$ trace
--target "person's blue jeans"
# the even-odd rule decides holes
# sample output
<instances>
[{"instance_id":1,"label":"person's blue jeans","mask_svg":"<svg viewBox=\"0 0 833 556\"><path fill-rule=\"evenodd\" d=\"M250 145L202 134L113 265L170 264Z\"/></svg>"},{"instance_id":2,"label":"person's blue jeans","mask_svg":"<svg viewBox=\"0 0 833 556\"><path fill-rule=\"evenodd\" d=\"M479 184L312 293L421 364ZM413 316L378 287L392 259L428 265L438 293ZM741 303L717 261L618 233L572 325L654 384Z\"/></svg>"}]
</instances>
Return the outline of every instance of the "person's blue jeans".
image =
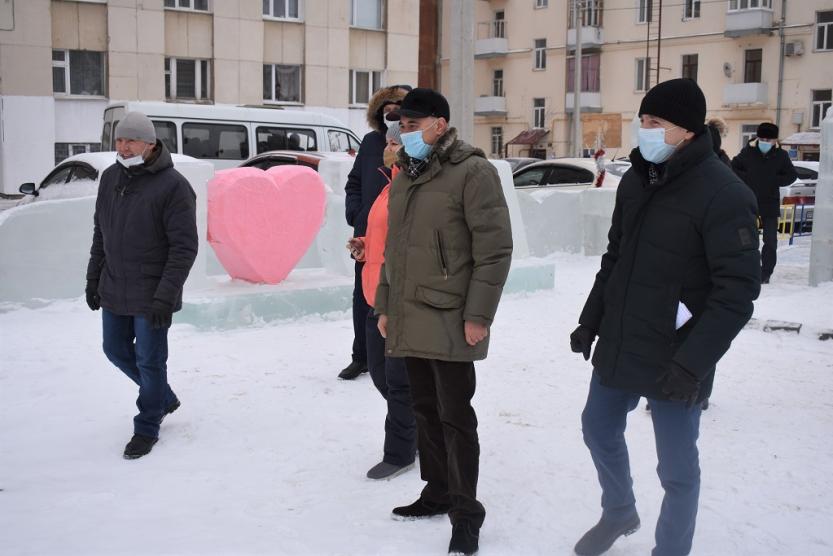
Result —
<instances>
[{"instance_id":1,"label":"person's blue jeans","mask_svg":"<svg viewBox=\"0 0 833 556\"><path fill-rule=\"evenodd\" d=\"M134 417L134 433L150 437L157 438L160 424L168 407L175 403L177 399L167 382L167 359L168 355L167 338L168 328L154 329L148 319L142 316L127 316L117 315L102 308L103 342L103 350L108 359L135 383L139 386L139 395L136 403L140 413Z\"/></svg>"},{"instance_id":2,"label":"person's blue jeans","mask_svg":"<svg viewBox=\"0 0 833 556\"><path fill-rule=\"evenodd\" d=\"M658 461L657 472L665 492L655 534L656 546L652 552L653 556L684 556L690 553L697 515L700 483L699 455L696 443L699 435L700 405L688 409L683 402L650 399ZM628 452L624 436L627 414L638 406L640 395L603 386L595 372L592 378L586 405L582 414L582 427L585 443L590 451L602 490L603 517L616 521L624 521L636 512Z\"/></svg>"}]
</instances>

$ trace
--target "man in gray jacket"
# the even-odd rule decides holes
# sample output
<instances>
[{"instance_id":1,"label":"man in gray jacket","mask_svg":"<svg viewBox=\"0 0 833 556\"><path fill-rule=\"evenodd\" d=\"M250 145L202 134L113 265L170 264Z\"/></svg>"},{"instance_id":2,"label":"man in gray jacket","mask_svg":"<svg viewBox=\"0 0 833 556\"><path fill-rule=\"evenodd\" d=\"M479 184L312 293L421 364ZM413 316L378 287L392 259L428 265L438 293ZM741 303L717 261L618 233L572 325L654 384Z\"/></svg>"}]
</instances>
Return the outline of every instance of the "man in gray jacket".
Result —
<instances>
[{"instance_id":1,"label":"man in gray jacket","mask_svg":"<svg viewBox=\"0 0 833 556\"><path fill-rule=\"evenodd\" d=\"M416 420L421 476L427 483L416 503L393 509L394 519L417 519L448 513L453 526L449 553L475 554L485 510L476 497L479 463L479 446L476 414L470 403L475 391L474 361L487 358L489 328L494 318L511 262L512 240L508 209L497 173L481 151L457 139L455 130L449 127L450 108L444 96L432 90L418 87L405 96L399 111L402 146L399 156L400 172L391 185L389 203L389 229L375 306L381 334L386 338L386 356L405 358Z\"/></svg>"},{"instance_id":2,"label":"man in gray jacket","mask_svg":"<svg viewBox=\"0 0 833 556\"><path fill-rule=\"evenodd\" d=\"M157 140L152 122L142 113L130 112L120 121L115 131L117 162L102 172L94 216L94 233L87 273L86 301L91 310L102 309L103 349L109 360L139 386L138 413L134 419L134 435L123 452L126 459L140 458L150 452L157 441L161 419L181 406L167 381L167 333L172 321L172 313L181 308L183 286L197 253L198 243L194 192L185 178L174 169L171 156L163 142Z\"/></svg>"}]
</instances>

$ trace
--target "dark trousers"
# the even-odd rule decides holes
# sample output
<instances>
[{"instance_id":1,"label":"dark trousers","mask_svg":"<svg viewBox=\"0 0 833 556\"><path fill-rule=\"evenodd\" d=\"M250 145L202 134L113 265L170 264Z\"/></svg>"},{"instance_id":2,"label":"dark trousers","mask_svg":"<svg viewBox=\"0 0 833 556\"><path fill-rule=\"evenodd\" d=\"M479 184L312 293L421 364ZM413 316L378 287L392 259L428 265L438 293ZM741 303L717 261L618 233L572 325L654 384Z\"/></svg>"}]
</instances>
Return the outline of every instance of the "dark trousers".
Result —
<instances>
[{"instance_id":1,"label":"dark trousers","mask_svg":"<svg viewBox=\"0 0 833 556\"><path fill-rule=\"evenodd\" d=\"M367 313L370 309L364 297L361 276L364 263L355 262L355 272L353 296L353 316L354 338L352 349L352 360L364 363L367 357L366 338L365 334Z\"/></svg>"},{"instance_id":2,"label":"dark trousers","mask_svg":"<svg viewBox=\"0 0 833 556\"><path fill-rule=\"evenodd\" d=\"M768 278L773 272L776 265L777 257L777 236L778 216L771 217L761 217L763 231L761 260L762 262L762 278Z\"/></svg>"},{"instance_id":3,"label":"dark trousers","mask_svg":"<svg viewBox=\"0 0 833 556\"><path fill-rule=\"evenodd\" d=\"M657 472L665 492L655 533L656 546L652 552L653 556L684 556L690 553L697 514L700 483L699 455L696 443L698 438L701 410L699 405L689 409L681 402L650 399L658 461ZM603 386L595 373L591 382L587 403L582 414L582 426L585 443L590 451L602 490L603 516L616 521L625 520L636 512L625 432L627 414L638 405L639 395Z\"/></svg>"},{"instance_id":4,"label":"dark trousers","mask_svg":"<svg viewBox=\"0 0 833 556\"><path fill-rule=\"evenodd\" d=\"M414 412L416 417L419 458L422 479L427 482L420 496L428 502L450 504L449 516L452 524L467 520L477 529L481 528L485 515L485 508L475 497L479 472L479 442L477 432L477 418L471 403L476 384L473 362L453 362L407 357L405 361L410 381Z\"/></svg>"},{"instance_id":5,"label":"dark trousers","mask_svg":"<svg viewBox=\"0 0 833 556\"><path fill-rule=\"evenodd\" d=\"M398 466L408 465L414 462L416 447L416 423L412 406L409 381L404 358L385 357L385 341L377 327L378 319L371 308L367 313L366 324L367 359L368 369L375 386L387 403L387 413L385 421L385 433L383 461Z\"/></svg>"},{"instance_id":6,"label":"dark trousers","mask_svg":"<svg viewBox=\"0 0 833 556\"><path fill-rule=\"evenodd\" d=\"M167 383L167 361L168 353L167 338L168 328L153 329L150 321L142 316L120 316L102 308L103 340L103 350L108 359L135 383L139 386L139 395L136 403L140 413L134 417L134 433L156 438L159 432L159 427L166 409L178 399Z\"/></svg>"}]
</instances>

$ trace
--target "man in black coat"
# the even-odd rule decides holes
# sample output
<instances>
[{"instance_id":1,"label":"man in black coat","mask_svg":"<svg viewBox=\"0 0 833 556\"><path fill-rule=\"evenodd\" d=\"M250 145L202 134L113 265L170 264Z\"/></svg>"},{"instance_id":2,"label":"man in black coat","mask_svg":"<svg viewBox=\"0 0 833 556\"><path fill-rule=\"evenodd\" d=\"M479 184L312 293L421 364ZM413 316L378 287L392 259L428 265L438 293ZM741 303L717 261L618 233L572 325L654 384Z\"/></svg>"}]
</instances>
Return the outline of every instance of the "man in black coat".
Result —
<instances>
[{"instance_id":1,"label":"man in black coat","mask_svg":"<svg viewBox=\"0 0 833 556\"><path fill-rule=\"evenodd\" d=\"M776 265L777 255L777 229L780 212L780 187L793 183L798 177L787 152L782 149L778 140L779 128L773 124L765 122L758 126L756 138L751 140L732 161L732 168L754 192L758 202L758 214L761 220L763 231L762 264L762 283L768 283Z\"/></svg>"},{"instance_id":2,"label":"man in black coat","mask_svg":"<svg viewBox=\"0 0 833 556\"><path fill-rule=\"evenodd\" d=\"M371 207L388 180L378 169L383 166L383 152L386 145L386 130L385 116L396 108L412 87L405 85L395 85L378 90L370 100L367 110L367 123L373 129L364 136L345 187L346 218L348 225L354 228L354 237L361 237L365 235L368 214ZM355 276L353 296L353 314L354 336L351 363L339 373L338 377L347 380L354 379L367 370L366 336L365 332L366 320L370 308L366 302L362 289L361 275L364 263L356 261L355 266Z\"/></svg>"},{"instance_id":3,"label":"man in black coat","mask_svg":"<svg viewBox=\"0 0 833 556\"><path fill-rule=\"evenodd\" d=\"M198 248L194 191L184 177L174 169L170 154L163 142L157 140L152 122L141 112L129 112L118 124L116 131L117 162L102 173L96 202L93 239L87 273L86 301L92 311L102 308L103 348L107 358L139 386L138 413L134 419L134 435L125 448L124 458L133 459L147 455L157 441L161 420L181 405L167 381L167 333L172 321L172 313L181 309L183 286L196 257Z\"/></svg>"},{"instance_id":4,"label":"man in black coat","mask_svg":"<svg viewBox=\"0 0 833 556\"><path fill-rule=\"evenodd\" d=\"M658 459L657 470L665 495L656 529L654 556L689 554L697 514L700 478L697 444L702 401L710 395L716 365L752 314L753 302L761 290L755 198L743 183L714 153L712 139L704 127L706 104L704 95L693 80L675 79L661 83L647 93L640 106L639 147L630 154L632 165L618 186L607 250L575 331L571 335L571 349L589 358L594 339L599 336L592 362L594 370L582 420L583 436L592 456L603 492L601 520L575 545L577 555L603 554L620 535L633 533L639 526L624 434L627 415L644 395L650 402Z\"/></svg>"}]
</instances>

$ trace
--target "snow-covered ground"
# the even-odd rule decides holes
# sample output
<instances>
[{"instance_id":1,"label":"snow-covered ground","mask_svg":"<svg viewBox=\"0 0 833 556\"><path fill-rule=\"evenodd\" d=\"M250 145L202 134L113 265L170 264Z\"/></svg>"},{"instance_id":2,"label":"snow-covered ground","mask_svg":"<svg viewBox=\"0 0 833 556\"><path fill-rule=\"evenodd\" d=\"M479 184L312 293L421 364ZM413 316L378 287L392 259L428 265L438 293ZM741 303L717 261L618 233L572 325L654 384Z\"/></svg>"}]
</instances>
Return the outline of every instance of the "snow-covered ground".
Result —
<instances>
[{"instance_id":1,"label":"snow-covered ground","mask_svg":"<svg viewBox=\"0 0 833 556\"><path fill-rule=\"evenodd\" d=\"M148 457L128 462L120 454L132 431L135 389L104 357L100 348L100 314L88 311L81 298L35 310L22 309L0 314L0 553L9 555L310 554L445 554L450 530L447 520L402 523L389 519L391 507L414 501L422 486L417 469L387 482L369 482L363 474L381 458L384 405L366 374L351 383L335 379L346 362L353 330L346 314L223 332L201 332L181 324L171 329L170 380L184 405L164 422L160 441ZM700 441L703 484L693 555L833 555L833 341L821 342L808 335L744 330L720 365L711 407L703 416ZM499 311L489 359L478 366L477 408L482 449L479 495L488 512L481 537L481 555L570 554L576 539L598 519L600 495L590 457L582 442L579 421L590 375L589 365L569 351L568 340L599 262L596 257L557 255L555 290L505 298ZM756 316L833 328L833 284L811 289L806 284L809 241L803 238L796 247L781 249L778 269L756 307ZM661 498L649 415L641 407L630 415L628 435L642 530L616 544L610 555L648 554Z\"/></svg>"}]
</instances>

